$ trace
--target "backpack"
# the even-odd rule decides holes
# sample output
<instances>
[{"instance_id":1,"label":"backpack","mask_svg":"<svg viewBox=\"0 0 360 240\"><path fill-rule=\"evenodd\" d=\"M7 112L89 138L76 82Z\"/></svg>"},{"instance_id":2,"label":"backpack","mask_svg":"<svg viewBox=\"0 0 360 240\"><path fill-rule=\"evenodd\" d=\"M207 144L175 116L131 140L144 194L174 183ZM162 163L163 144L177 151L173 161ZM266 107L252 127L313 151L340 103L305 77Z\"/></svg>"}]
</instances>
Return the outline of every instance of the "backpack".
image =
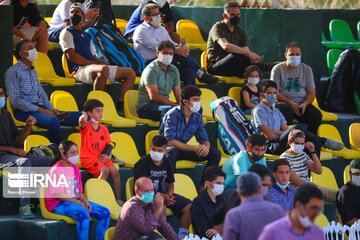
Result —
<instances>
[{"instance_id":1,"label":"backpack","mask_svg":"<svg viewBox=\"0 0 360 240\"><path fill-rule=\"evenodd\" d=\"M115 18L113 12L111 8L111 0L91 0L86 3L86 8L98 8L100 9L99 16L96 20L93 25L97 27L102 25L103 24L116 24Z\"/></svg>"},{"instance_id":2,"label":"backpack","mask_svg":"<svg viewBox=\"0 0 360 240\"><path fill-rule=\"evenodd\" d=\"M145 67L145 62L141 55L134 49L129 46L127 42L114 26L110 24L103 24L97 28L91 27L85 30L91 37L92 41L96 48L96 57L100 60L105 64L115 65L123 67L127 67L132 68L135 72L137 76L140 76Z\"/></svg>"},{"instance_id":3,"label":"backpack","mask_svg":"<svg viewBox=\"0 0 360 240\"><path fill-rule=\"evenodd\" d=\"M58 145L54 143L52 143L45 145L41 145L37 147L32 147L28 153L29 155L44 156L48 156L53 158L59 154Z\"/></svg>"},{"instance_id":4,"label":"backpack","mask_svg":"<svg viewBox=\"0 0 360 240\"><path fill-rule=\"evenodd\" d=\"M226 154L233 155L241 151L245 150L246 146L246 139L250 136L256 132L250 121L247 118L245 114L238 106L236 101L232 98L226 96L218 99L210 103L210 106L217 120L218 128L218 136L221 146Z\"/></svg>"}]
</instances>

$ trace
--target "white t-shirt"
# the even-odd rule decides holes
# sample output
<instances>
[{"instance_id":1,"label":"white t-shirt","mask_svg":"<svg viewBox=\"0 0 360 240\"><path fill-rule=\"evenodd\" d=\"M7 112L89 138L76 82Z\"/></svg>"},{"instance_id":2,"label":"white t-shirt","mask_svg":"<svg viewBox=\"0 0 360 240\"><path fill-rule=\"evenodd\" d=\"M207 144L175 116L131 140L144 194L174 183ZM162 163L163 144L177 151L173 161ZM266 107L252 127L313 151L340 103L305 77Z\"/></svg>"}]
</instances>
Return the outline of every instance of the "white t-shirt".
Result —
<instances>
[{"instance_id":1,"label":"white t-shirt","mask_svg":"<svg viewBox=\"0 0 360 240\"><path fill-rule=\"evenodd\" d=\"M50 24L49 22L50 27L48 30L49 33L51 33L54 29L63 28L63 25L65 21L70 20L70 8L72 4L72 1L70 0L62 0L56 8L54 12Z\"/></svg>"},{"instance_id":2,"label":"white t-shirt","mask_svg":"<svg viewBox=\"0 0 360 240\"><path fill-rule=\"evenodd\" d=\"M64 52L68 49L74 48L76 52L74 41L74 39L72 33L66 29L63 29L60 34L59 39L59 43L61 47L63 52ZM91 39L90 45L90 49L93 56L95 56L96 50L96 49Z\"/></svg>"}]
</instances>

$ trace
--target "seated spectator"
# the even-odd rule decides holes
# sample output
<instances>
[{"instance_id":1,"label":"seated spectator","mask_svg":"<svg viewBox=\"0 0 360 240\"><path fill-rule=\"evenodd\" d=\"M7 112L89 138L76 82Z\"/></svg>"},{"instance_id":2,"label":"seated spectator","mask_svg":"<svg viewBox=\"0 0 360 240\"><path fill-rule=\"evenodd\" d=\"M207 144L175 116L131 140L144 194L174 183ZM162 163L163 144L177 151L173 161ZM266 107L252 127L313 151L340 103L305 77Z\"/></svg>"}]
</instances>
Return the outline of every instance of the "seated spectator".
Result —
<instances>
[{"instance_id":1,"label":"seated spectator","mask_svg":"<svg viewBox=\"0 0 360 240\"><path fill-rule=\"evenodd\" d=\"M175 49L174 45L169 41L161 41L157 48L157 59L150 63L145 69L142 74L139 86L139 96L137 106L137 112L139 117L153 120L160 121L165 114L171 107L179 105L181 100L180 76L179 72L175 66L171 64ZM176 98L176 102L169 101L169 97L172 90Z\"/></svg>"},{"instance_id":2,"label":"seated spectator","mask_svg":"<svg viewBox=\"0 0 360 240\"><path fill-rule=\"evenodd\" d=\"M189 55L189 48L178 44L171 40L171 38L164 26L160 26L161 19L159 13L159 7L153 3L149 3L142 8L142 15L144 19L143 23L136 27L133 35L134 47L142 56L147 63L153 61L156 57L156 48L161 41L169 40L176 46L172 64L176 66L180 73L180 77L185 86L188 85L195 85L195 76L202 82L211 83L217 82L218 78L208 74L202 70L195 60Z\"/></svg>"},{"instance_id":3,"label":"seated spectator","mask_svg":"<svg viewBox=\"0 0 360 240\"><path fill-rule=\"evenodd\" d=\"M273 186L269 190L269 191L264 197L265 200L272 202L279 205L287 212L293 210L293 204L295 192L295 189L289 186L290 182L290 172L291 170L289 162L285 159L280 159L274 162L273 175L276 181Z\"/></svg>"},{"instance_id":4,"label":"seated spectator","mask_svg":"<svg viewBox=\"0 0 360 240\"><path fill-rule=\"evenodd\" d=\"M164 239L178 240L178 237L171 226L166 220L164 203L164 199L160 193L154 193L154 188L152 180L146 177L142 177L136 180L134 188L136 195L126 202L123 206L116 225L114 236L113 240L147 239L151 240ZM162 234L162 236L158 234L155 230Z\"/></svg>"},{"instance_id":5,"label":"seated spectator","mask_svg":"<svg viewBox=\"0 0 360 240\"><path fill-rule=\"evenodd\" d=\"M277 86L276 82L267 80L268 81L263 81L260 90L260 103L253 110L251 116L252 122L258 132L263 134L269 142L268 145L267 152L269 153L278 155L287 150L288 135L292 129L300 129L305 135L307 140L313 143L315 146L316 155L320 158L320 152L321 146L336 151L342 149L344 144L328 138L319 137L316 135L306 130L306 126L300 124L289 128L284 117L280 111L280 110L274 107L276 100Z\"/></svg>"},{"instance_id":6,"label":"seated spectator","mask_svg":"<svg viewBox=\"0 0 360 240\"><path fill-rule=\"evenodd\" d=\"M218 233L218 231L214 229L213 216L216 211L225 201L224 197L221 195L224 190L224 181L226 176L221 170L221 169L215 166L213 166L206 169L205 174L205 191L202 191L193 201L190 211L192 220L192 224L194 228L195 234L201 237L206 237L210 239Z\"/></svg>"},{"instance_id":7,"label":"seated spectator","mask_svg":"<svg viewBox=\"0 0 360 240\"><path fill-rule=\"evenodd\" d=\"M70 9L71 5L75 2L80 2L76 0L62 0L57 6L55 10L54 11L53 15L49 24L48 33L49 37L49 41L57 43L59 43L59 39L60 33L63 29L67 27L71 24L70 19ZM82 27L83 30L93 25L94 21L96 20L99 15L99 9L97 8L90 8L92 9L87 9L86 14L86 19L83 26Z\"/></svg>"},{"instance_id":8,"label":"seated spectator","mask_svg":"<svg viewBox=\"0 0 360 240\"><path fill-rule=\"evenodd\" d=\"M241 96L240 94L241 102L240 107L245 113L246 114L251 114L252 109L258 104L260 103L260 95L259 91L258 86L262 78L262 72L258 66L254 65L249 65L245 70L244 76L246 85L241 89Z\"/></svg>"},{"instance_id":9,"label":"seated spectator","mask_svg":"<svg viewBox=\"0 0 360 240\"><path fill-rule=\"evenodd\" d=\"M236 181L239 175L247 172L250 167L254 164L260 164L266 166L266 158L265 160L264 155L266 148L266 139L262 136L258 134L252 134L246 141L246 151L241 151L228 159L226 161L223 167L223 171L227 177L224 184L227 191L231 191L236 189Z\"/></svg>"},{"instance_id":10,"label":"seated spectator","mask_svg":"<svg viewBox=\"0 0 360 240\"><path fill-rule=\"evenodd\" d=\"M13 34L13 44L14 48L20 41L27 40L36 43L36 48L39 52L48 53L48 41L47 24L41 16L38 8L36 3L32 2L29 0L12 0L11 4L13 7L13 14L14 12L13 21L13 26L12 30Z\"/></svg>"},{"instance_id":11,"label":"seated spectator","mask_svg":"<svg viewBox=\"0 0 360 240\"><path fill-rule=\"evenodd\" d=\"M239 26L240 18L240 4L232 1L225 4L223 16L223 20L215 23L210 30L207 45L208 58L209 62L208 69L209 73L216 75L229 76L238 76L242 78L245 68L255 63L262 71L270 71L273 64L268 64L262 63L262 57L250 50L247 41L247 37L245 31Z\"/></svg>"},{"instance_id":12,"label":"seated spectator","mask_svg":"<svg viewBox=\"0 0 360 240\"><path fill-rule=\"evenodd\" d=\"M49 157L43 156L29 155L24 151L22 146L25 140L30 133L32 126L34 126L36 122L36 118L29 116L26 121L26 125L20 134L9 112L4 109L6 101L5 94L2 87L0 90L0 157L0 169L7 167L18 167L18 174L26 174L30 172L31 166L49 166L52 159ZM23 193L20 197L20 202L19 217L24 219L29 218L34 218L35 216L31 211L30 199ZM20 192L24 191L20 189Z\"/></svg>"},{"instance_id":13,"label":"seated spectator","mask_svg":"<svg viewBox=\"0 0 360 240\"><path fill-rule=\"evenodd\" d=\"M305 184L297 189L294 199L294 207L288 215L278 220L265 226L260 235L259 240L276 240L280 239L293 240L303 239L310 240L325 240L324 231L314 224L315 218L320 214L324 204L322 192L315 186L311 184Z\"/></svg>"},{"instance_id":14,"label":"seated spectator","mask_svg":"<svg viewBox=\"0 0 360 240\"><path fill-rule=\"evenodd\" d=\"M213 166L218 166L221 158L221 155L218 149L210 146L210 142L203 123L202 116L199 112L201 108L200 99L201 93L200 89L194 86L187 86L182 89L181 96L181 105L173 108L168 111L162 120L160 127L159 134L165 136L168 141L168 145L172 148L167 152L167 157L171 163L174 169L176 169L176 161L180 160L203 161L207 160L206 167ZM191 145L187 143L194 135L199 145Z\"/></svg>"},{"instance_id":15,"label":"seated spectator","mask_svg":"<svg viewBox=\"0 0 360 240\"><path fill-rule=\"evenodd\" d=\"M360 203L359 199L360 195L360 159L353 159L350 164L350 180L345 185L341 187L338 193L336 198L336 202L337 208L341 217L342 223L350 226L360 219Z\"/></svg>"},{"instance_id":16,"label":"seated spectator","mask_svg":"<svg viewBox=\"0 0 360 240\"><path fill-rule=\"evenodd\" d=\"M68 216L76 220L77 239L89 239L90 220L90 216L96 219L96 224L95 239L103 239L110 222L110 212L107 208L93 202L88 201L83 192L82 179L80 171L76 164L77 164L79 158L77 145L71 141L65 140L60 143L59 147L60 155L55 158L52 166L48 173L52 179L59 179L60 176L65 176L67 183L70 187L54 187L50 184L48 188L46 188L45 195L45 205L48 211L57 214Z\"/></svg>"},{"instance_id":17,"label":"seated spectator","mask_svg":"<svg viewBox=\"0 0 360 240\"><path fill-rule=\"evenodd\" d=\"M167 140L165 137L157 135L152 140L150 154L143 157L134 165L134 181L142 177L149 177L153 182L155 193L160 193L164 200L164 205L173 211L174 216L181 217L179 231L178 235L181 240L188 235L191 222L190 210L191 204L190 200L182 196L175 193L177 189L174 189L174 170L171 164L165 155L167 148Z\"/></svg>"},{"instance_id":18,"label":"seated spectator","mask_svg":"<svg viewBox=\"0 0 360 240\"><path fill-rule=\"evenodd\" d=\"M279 102L276 106L283 114L289 125L292 124L293 117L300 122L308 125L308 130L314 134L317 134L317 130L321 123L322 115L319 109L311 104L316 96L315 83L311 67L303 63L301 63L302 49L299 43L295 42L289 42L285 48L285 55L286 61L280 63L272 68L270 79L276 82L279 88L276 95Z\"/></svg>"},{"instance_id":19,"label":"seated spectator","mask_svg":"<svg viewBox=\"0 0 360 240\"><path fill-rule=\"evenodd\" d=\"M16 52L15 54L18 59L18 63L10 67L6 72L5 77L5 81L7 93L10 99L11 104L14 109L15 118L24 122L31 116L36 118L36 126L47 129L48 137L51 142L58 144L60 143L61 139L60 125L69 126L76 126L81 112L61 112L53 107L48 98L38 79L36 72L31 64L37 59L37 51L30 40L24 40L16 45Z\"/></svg>"},{"instance_id":20,"label":"seated spectator","mask_svg":"<svg viewBox=\"0 0 360 240\"><path fill-rule=\"evenodd\" d=\"M223 240L232 240L236 239L247 240L252 240L257 239L264 226L284 216L284 212L281 207L273 203L263 200L263 194L260 177L255 173L249 172L239 176L237 183L237 189L239 196L241 199L241 205L230 210L226 215L224 226Z\"/></svg>"},{"instance_id":21,"label":"seated spectator","mask_svg":"<svg viewBox=\"0 0 360 240\"><path fill-rule=\"evenodd\" d=\"M63 51L69 61L69 71L72 73L73 77L79 81L92 85L94 90L104 90L108 79L113 83L117 81L121 82L121 86L117 105L116 105L119 112L123 113L123 104L125 92L133 87L135 77L135 72L130 68L125 68L112 65L103 65L95 56L95 48L91 41L90 37L86 32L82 31L82 27L85 20L85 12L84 7L81 3L75 2L70 6L70 13L71 25L61 31L60 36L60 44Z\"/></svg>"},{"instance_id":22,"label":"seated spectator","mask_svg":"<svg viewBox=\"0 0 360 240\"><path fill-rule=\"evenodd\" d=\"M174 42L179 43L180 43L180 37L175 31L175 26L173 18L172 11L170 5L167 1L168 0L142 0L139 5L132 14L125 29L123 34L127 40L132 42L132 38L133 32L134 32L136 27L142 23L143 21L141 14L143 8L146 4L150 3L154 3L158 5L159 7L159 11L161 14L161 25L165 27L169 34L169 35Z\"/></svg>"},{"instance_id":23,"label":"seated spectator","mask_svg":"<svg viewBox=\"0 0 360 240\"><path fill-rule=\"evenodd\" d=\"M105 148L112 142L107 127L99 123L102 117L104 105L97 99L90 99L85 102L83 110L83 115L80 116L79 120L79 124L81 136L81 150L80 157L81 165L92 175L97 178L106 180L110 175L113 181L113 186L116 199L119 205L122 206L123 202L121 200L121 191L120 176L112 161L111 153L104 153Z\"/></svg>"}]
</instances>

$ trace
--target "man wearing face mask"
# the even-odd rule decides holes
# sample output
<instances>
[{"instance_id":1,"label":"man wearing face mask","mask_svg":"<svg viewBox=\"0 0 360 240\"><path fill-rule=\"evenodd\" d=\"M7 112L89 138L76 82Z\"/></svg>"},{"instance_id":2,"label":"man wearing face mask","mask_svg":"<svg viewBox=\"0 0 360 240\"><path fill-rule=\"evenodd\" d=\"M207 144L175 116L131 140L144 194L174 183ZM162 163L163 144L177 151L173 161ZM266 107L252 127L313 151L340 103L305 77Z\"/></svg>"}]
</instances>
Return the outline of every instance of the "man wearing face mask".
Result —
<instances>
[{"instance_id":1,"label":"man wearing face mask","mask_svg":"<svg viewBox=\"0 0 360 240\"><path fill-rule=\"evenodd\" d=\"M225 186L227 194L228 192L236 189L236 180L239 175L247 172L250 167L254 164L260 164L266 166L266 158L265 160L264 155L266 148L266 139L259 134L252 134L246 141L246 150L240 152L226 160L226 161L223 167L223 171L227 177L225 181Z\"/></svg>"},{"instance_id":2,"label":"man wearing face mask","mask_svg":"<svg viewBox=\"0 0 360 240\"><path fill-rule=\"evenodd\" d=\"M360 196L360 159L355 159L351 161L349 175L350 173L350 181L346 183L343 187L341 187L336 198L336 202L337 208L342 219L342 223L350 226L360 219L360 200L359 202Z\"/></svg>"},{"instance_id":3,"label":"man wearing face mask","mask_svg":"<svg viewBox=\"0 0 360 240\"><path fill-rule=\"evenodd\" d=\"M280 239L293 240L303 239L310 240L324 240L325 237L322 229L314 224L315 219L321 212L324 202L322 192L317 187L312 184L305 184L298 188L294 197L294 207L292 211L284 217L276 221L265 226L258 239L261 240L276 240Z\"/></svg>"},{"instance_id":4,"label":"man wearing face mask","mask_svg":"<svg viewBox=\"0 0 360 240\"><path fill-rule=\"evenodd\" d=\"M171 41L161 41L157 48L157 58L147 66L141 76L139 87L139 96L137 106L137 112L139 117L153 120L160 121L161 119L169 109L180 104L181 98L180 94L181 90L180 85L180 76L179 72L175 66L171 64L175 50L175 47ZM169 101L169 97L172 90L174 94L176 102Z\"/></svg>"},{"instance_id":5,"label":"man wearing face mask","mask_svg":"<svg viewBox=\"0 0 360 240\"><path fill-rule=\"evenodd\" d=\"M62 113L53 107L49 100L38 79L36 72L31 64L37 59L37 51L34 47L32 42L28 40L24 40L16 45L15 54L19 62L8 69L5 75L5 81L7 93L10 99L11 104L14 109L15 118L24 122L31 116L37 119L35 125L39 127L48 129L48 138L53 143L59 144L61 140L60 126L77 126L81 112L74 112Z\"/></svg>"},{"instance_id":6,"label":"man wearing face mask","mask_svg":"<svg viewBox=\"0 0 360 240\"><path fill-rule=\"evenodd\" d=\"M116 240L145 239L153 240L162 239L178 240L179 238L174 231L170 224L166 221L166 217L164 209L164 200L160 193L155 194L152 180L146 177L142 177L135 181L135 187L134 185L135 196L126 202L123 206L117 222L113 239ZM155 232L156 229L161 235Z\"/></svg>"},{"instance_id":7,"label":"man wearing face mask","mask_svg":"<svg viewBox=\"0 0 360 240\"><path fill-rule=\"evenodd\" d=\"M171 163L174 169L176 169L176 163L177 159L195 161L207 161L206 167L213 166L218 166L221 158L220 152L217 148L211 147L205 128L200 111L201 107L200 100L201 92L199 88L190 85L183 88L181 94L181 105L173 108L168 111L162 120L159 131L159 134L164 136L168 139L168 144L171 148L167 154L167 157ZM199 145L191 145L187 143L194 135Z\"/></svg>"},{"instance_id":8,"label":"man wearing face mask","mask_svg":"<svg viewBox=\"0 0 360 240\"><path fill-rule=\"evenodd\" d=\"M311 67L301 62L302 50L301 45L296 42L289 42L285 48L285 55L286 61L280 63L272 68L270 79L276 82L279 88L277 94L277 98L279 102L276 106L283 114L289 125L292 124L293 117L300 122L308 125L308 131L317 134L317 130L321 123L322 117L321 111L311 104L316 96L315 84L313 74Z\"/></svg>"},{"instance_id":9,"label":"man wearing face mask","mask_svg":"<svg viewBox=\"0 0 360 240\"><path fill-rule=\"evenodd\" d=\"M180 223L178 235L181 240L188 235L189 231L188 231L191 221L190 211L191 201L184 197L175 193L174 184L175 181L174 176L174 170L171 164L165 155L167 148L167 140L164 136L157 135L152 139L152 143L150 149L150 154L143 157L134 165L134 181L142 177L149 177L153 181L155 193L160 193L164 200L164 204L172 211L175 216L180 217Z\"/></svg>"}]
</instances>

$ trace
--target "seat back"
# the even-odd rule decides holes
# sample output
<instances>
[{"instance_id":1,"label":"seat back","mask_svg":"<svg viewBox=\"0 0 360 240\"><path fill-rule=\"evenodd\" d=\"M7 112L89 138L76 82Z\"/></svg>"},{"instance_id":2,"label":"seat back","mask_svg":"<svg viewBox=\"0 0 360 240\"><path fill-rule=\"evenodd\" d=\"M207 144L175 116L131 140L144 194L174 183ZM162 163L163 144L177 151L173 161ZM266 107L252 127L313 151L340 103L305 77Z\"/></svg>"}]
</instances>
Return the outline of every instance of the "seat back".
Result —
<instances>
[{"instance_id":1,"label":"seat back","mask_svg":"<svg viewBox=\"0 0 360 240\"><path fill-rule=\"evenodd\" d=\"M201 63L201 67L205 69L207 72L208 70L208 58L207 51L203 51L201 55L201 60L200 58Z\"/></svg>"},{"instance_id":2,"label":"seat back","mask_svg":"<svg viewBox=\"0 0 360 240\"><path fill-rule=\"evenodd\" d=\"M321 228L322 228L326 227L329 223L329 222L326 216L322 213L320 213L315 219L314 223Z\"/></svg>"},{"instance_id":3,"label":"seat back","mask_svg":"<svg viewBox=\"0 0 360 240\"><path fill-rule=\"evenodd\" d=\"M134 167L135 164L140 158L137 148L132 138L129 134L122 132L114 132L110 134L112 141L116 143L116 145L112 152L117 158L124 161L126 167Z\"/></svg>"},{"instance_id":4,"label":"seat back","mask_svg":"<svg viewBox=\"0 0 360 240\"><path fill-rule=\"evenodd\" d=\"M109 227L105 233L104 240L113 240L114 233L115 231L115 227L110 227L110 229Z\"/></svg>"},{"instance_id":5,"label":"seat back","mask_svg":"<svg viewBox=\"0 0 360 240\"><path fill-rule=\"evenodd\" d=\"M186 19L182 19L178 21L176 25L176 31L181 37L186 39L187 44L202 44L206 43L202 36L201 32L199 28L196 23L190 20Z\"/></svg>"},{"instance_id":6,"label":"seat back","mask_svg":"<svg viewBox=\"0 0 360 240\"><path fill-rule=\"evenodd\" d=\"M349 141L352 149L359 150L360 150L360 123L352 123L349 128Z\"/></svg>"},{"instance_id":7,"label":"seat back","mask_svg":"<svg viewBox=\"0 0 360 240\"><path fill-rule=\"evenodd\" d=\"M191 200L193 200L198 194L195 186L194 183L190 177L184 174L176 173L174 175L175 180L174 187L174 192L187 198Z\"/></svg>"},{"instance_id":8,"label":"seat back","mask_svg":"<svg viewBox=\"0 0 360 240\"><path fill-rule=\"evenodd\" d=\"M145 139L145 148L146 154L149 154L150 152L150 147L152 140L155 136L159 134L159 130L153 130L151 131L150 131L146 134Z\"/></svg>"},{"instance_id":9,"label":"seat back","mask_svg":"<svg viewBox=\"0 0 360 240\"><path fill-rule=\"evenodd\" d=\"M210 107L210 103L215 100L217 99L217 95L211 90L206 88L200 88L201 92L202 92L201 99L201 103L203 110L203 117L204 117L208 120L214 120L211 108Z\"/></svg>"},{"instance_id":10,"label":"seat back","mask_svg":"<svg viewBox=\"0 0 360 240\"><path fill-rule=\"evenodd\" d=\"M357 24L357 31L358 37L358 41L360 41L360 20Z\"/></svg>"},{"instance_id":11,"label":"seat back","mask_svg":"<svg viewBox=\"0 0 360 240\"><path fill-rule=\"evenodd\" d=\"M127 179L125 186L126 200L129 200L134 194L134 177L131 177Z\"/></svg>"},{"instance_id":12,"label":"seat back","mask_svg":"<svg viewBox=\"0 0 360 240\"><path fill-rule=\"evenodd\" d=\"M128 21L124 19L115 18L117 19L115 19L116 23L116 27L120 30L123 35L124 33L124 29L125 31L126 26L128 23Z\"/></svg>"},{"instance_id":13,"label":"seat back","mask_svg":"<svg viewBox=\"0 0 360 240\"><path fill-rule=\"evenodd\" d=\"M339 57L342 52L342 50L338 49L329 49L327 53L327 65L330 76L333 73L334 67Z\"/></svg>"},{"instance_id":14,"label":"seat back","mask_svg":"<svg viewBox=\"0 0 360 240\"><path fill-rule=\"evenodd\" d=\"M24 142L24 150L25 152L29 152L32 147L37 147L41 145L45 145L50 144L50 141L45 137L41 135L29 135Z\"/></svg>"},{"instance_id":15,"label":"seat back","mask_svg":"<svg viewBox=\"0 0 360 240\"><path fill-rule=\"evenodd\" d=\"M64 54L66 53L62 54L62 66L65 76L65 77L70 78L71 76L70 72L69 71L68 61L66 55Z\"/></svg>"},{"instance_id":16,"label":"seat back","mask_svg":"<svg viewBox=\"0 0 360 240\"><path fill-rule=\"evenodd\" d=\"M350 165L347 165L344 169L343 174L343 178L344 184L345 184L350 181Z\"/></svg>"},{"instance_id":17,"label":"seat back","mask_svg":"<svg viewBox=\"0 0 360 240\"><path fill-rule=\"evenodd\" d=\"M78 149L78 153L80 154L81 150L81 134L79 133L73 133L69 135L67 139L73 142L77 145ZM80 159L77 163L77 165L79 168L83 168L81 164Z\"/></svg>"},{"instance_id":18,"label":"seat back","mask_svg":"<svg viewBox=\"0 0 360 240\"><path fill-rule=\"evenodd\" d=\"M52 63L49 57L45 54L41 52L38 52L38 56L37 60L33 62L33 65L37 73L38 77L41 83L44 79L44 82L51 82L53 79L58 77L58 76L55 71Z\"/></svg>"},{"instance_id":19,"label":"seat back","mask_svg":"<svg viewBox=\"0 0 360 240\"><path fill-rule=\"evenodd\" d=\"M44 17L44 19L49 25L52 19L52 17Z\"/></svg>"},{"instance_id":20,"label":"seat back","mask_svg":"<svg viewBox=\"0 0 360 240\"><path fill-rule=\"evenodd\" d=\"M61 111L69 111L78 112L79 110L76 102L73 96L69 93L65 91L57 90L52 93L50 97L50 101L53 105L55 109L57 109Z\"/></svg>"},{"instance_id":21,"label":"seat back","mask_svg":"<svg viewBox=\"0 0 360 240\"><path fill-rule=\"evenodd\" d=\"M113 121L115 117L119 117L113 100L110 95L107 92L96 90L92 91L90 91L87 97L87 99L97 99L103 103L104 105L103 112L102 121Z\"/></svg>"},{"instance_id":22,"label":"seat back","mask_svg":"<svg viewBox=\"0 0 360 240\"><path fill-rule=\"evenodd\" d=\"M228 92L228 96L236 100L236 101L239 107L241 104L241 92L242 88L240 87L233 87L231 88L230 88Z\"/></svg>"},{"instance_id":23,"label":"seat back","mask_svg":"<svg viewBox=\"0 0 360 240\"><path fill-rule=\"evenodd\" d=\"M15 56L13 54L13 64L14 66L17 62L17 60Z\"/></svg>"},{"instance_id":24,"label":"seat back","mask_svg":"<svg viewBox=\"0 0 360 240\"><path fill-rule=\"evenodd\" d=\"M330 21L329 26L330 36L332 41L345 42L355 42L355 40L352 32L350 28L350 27L346 21L339 19L334 19Z\"/></svg>"},{"instance_id":25,"label":"seat back","mask_svg":"<svg viewBox=\"0 0 360 240\"><path fill-rule=\"evenodd\" d=\"M322 173L320 174L316 174L312 172L311 173L310 179L315 185L332 189L337 190L339 189L334 175L331 169L328 168L323 166L322 169Z\"/></svg>"},{"instance_id":26,"label":"seat back","mask_svg":"<svg viewBox=\"0 0 360 240\"><path fill-rule=\"evenodd\" d=\"M139 118L136 107L138 101L139 91L137 90L127 90L124 97L124 113L126 118Z\"/></svg>"},{"instance_id":27,"label":"seat back","mask_svg":"<svg viewBox=\"0 0 360 240\"><path fill-rule=\"evenodd\" d=\"M318 135L322 137L329 138L338 141L343 142L339 132L335 126L328 124L321 124L318 129Z\"/></svg>"},{"instance_id":28,"label":"seat back","mask_svg":"<svg viewBox=\"0 0 360 240\"><path fill-rule=\"evenodd\" d=\"M10 100L10 98L8 97L6 97L6 106L7 110L10 114L13 119L16 126L18 127L25 126L25 122L20 121L15 118L12 106Z\"/></svg>"}]
</instances>

